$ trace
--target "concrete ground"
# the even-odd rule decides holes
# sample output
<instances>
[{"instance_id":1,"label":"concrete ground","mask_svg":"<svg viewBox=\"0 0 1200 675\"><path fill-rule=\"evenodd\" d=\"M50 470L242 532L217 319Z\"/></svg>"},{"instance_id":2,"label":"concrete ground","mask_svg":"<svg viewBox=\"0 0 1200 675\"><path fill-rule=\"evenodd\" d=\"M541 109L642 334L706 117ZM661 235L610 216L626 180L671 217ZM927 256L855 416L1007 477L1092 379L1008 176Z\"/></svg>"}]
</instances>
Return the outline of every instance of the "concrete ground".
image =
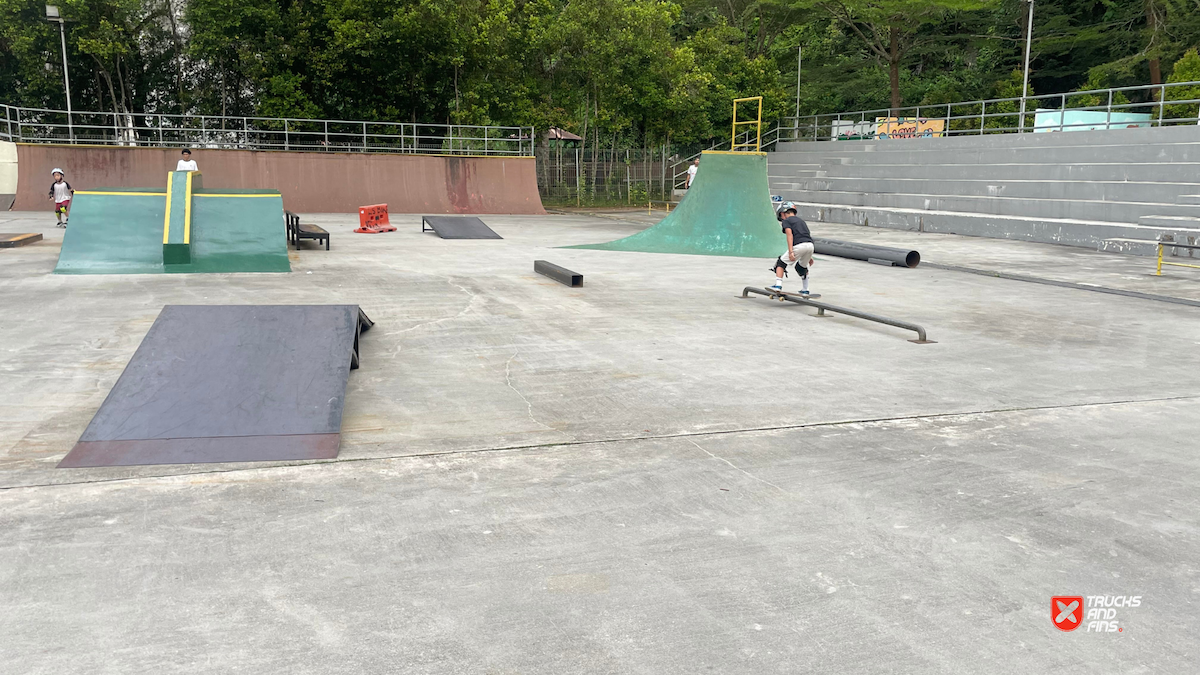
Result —
<instances>
[{"instance_id":1,"label":"concrete ground","mask_svg":"<svg viewBox=\"0 0 1200 675\"><path fill-rule=\"evenodd\" d=\"M333 251L302 249L288 275L59 276L52 273L61 239L48 213L0 213L0 232L42 231L47 240L0 256L0 673L766 673L1193 673L1200 649L1200 426L1200 308L996 278L925 266L910 271L821 256L813 269L813 287L828 301L921 323L938 344L914 345L907 331L846 317L816 319L809 308L739 295L743 286L768 283L767 260L556 249L630 234L641 227L632 214L485 217L503 241L446 241L420 231L418 216L393 216L398 233L356 236L350 215L310 215L333 233ZM355 303L377 323L362 339L363 367L350 375L340 457L333 462L55 469L97 409L162 307L174 303ZM1148 293L1194 298L1200 277L1182 269L1145 280L1149 260L1022 243L813 224L818 236L918 245L927 260L965 259L1083 283L1137 284ZM1050 620L1052 595L1141 596L1140 607L1115 609L1119 632L1058 631ZM548 259L584 274L585 286L574 290L532 273L533 259Z\"/></svg>"}]
</instances>

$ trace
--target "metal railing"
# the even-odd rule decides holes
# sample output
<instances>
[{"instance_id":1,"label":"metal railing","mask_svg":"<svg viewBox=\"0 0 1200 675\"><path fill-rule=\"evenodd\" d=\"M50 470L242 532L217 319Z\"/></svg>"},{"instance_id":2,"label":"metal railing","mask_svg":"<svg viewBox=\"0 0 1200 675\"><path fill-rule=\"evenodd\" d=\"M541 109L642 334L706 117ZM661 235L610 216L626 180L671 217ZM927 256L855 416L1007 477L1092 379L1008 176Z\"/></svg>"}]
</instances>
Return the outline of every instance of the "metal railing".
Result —
<instances>
[{"instance_id":1,"label":"metal railing","mask_svg":"<svg viewBox=\"0 0 1200 675\"><path fill-rule=\"evenodd\" d=\"M683 190L687 188L687 169L696 158L700 157L705 150L693 154L679 159L672 163L670 168L673 190ZM772 147L781 140L791 140L780 136L782 121L771 125L767 132L761 133L760 151L766 151ZM748 130L743 132L739 132L736 138L739 147L747 151L752 150L744 146L756 135L755 131ZM707 151L728 151L735 144L731 141L722 141L724 142L711 144Z\"/></svg>"},{"instance_id":2,"label":"metal railing","mask_svg":"<svg viewBox=\"0 0 1200 675\"><path fill-rule=\"evenodd\" d=\"M816 301L801 295L751 286L747 286L743 290L741 298L748 298L750 293L766 296L770 299L776 299L814 307L818 309L816 317L826 317L825 311L843 314L916 332L918 338L908 341L918 344L936 344L936 341L928 340L925 329L918 324L853 309L836 306Z\"/></svg>"},{"instance_id":3,"label":"metal railing","mask_svg":"<svg viewBox=\"0 0 1200 675\"><path fill-rule=\"evenodd\" d=\"M71 112L0 104L0 140L27 143L48 143L289 151L393 153L446 155L529 156L534 155L535 131L532 126L491 126L236 116L177 115L153 113Z\"/></svg>"},{"instance_id":4,"label":"metal railing","mask_svg":"<svg viewBox=\"0 0 1200 675\"><path fill-rule=\"evenodd\" d=\"M945 136L1068 131L1194 125L1200 122L1200 82L1178 83L1102 89L1026 97L1026 112L1022 118L1020 111L1021 98L1004 98L942 104L781 118L776 128L776 141L812 141L886 138L889 130L905 129L905 136ZM1068 120L1070 112L1095 112L1093 119L1074 122Z\"/></svg>"}]
</instances>

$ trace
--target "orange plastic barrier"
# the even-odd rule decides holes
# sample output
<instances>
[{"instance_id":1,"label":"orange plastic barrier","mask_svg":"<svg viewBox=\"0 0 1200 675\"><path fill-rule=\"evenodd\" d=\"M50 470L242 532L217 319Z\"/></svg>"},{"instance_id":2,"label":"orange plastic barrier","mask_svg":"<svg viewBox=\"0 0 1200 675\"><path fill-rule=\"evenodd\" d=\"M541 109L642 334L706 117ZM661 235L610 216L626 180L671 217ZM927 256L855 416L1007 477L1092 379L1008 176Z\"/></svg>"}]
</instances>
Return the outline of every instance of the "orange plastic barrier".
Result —
<instances>
[{"instance_id":1,"label":"orange plastic barrier","mask_svg":"<svg viewBox=\"0 0 1200 675\"><path fill-rule=\"evenodd\" d=\"M372 205L359 207L360 227L354 230L354 232L361 233L376 233L396 231L395 227L390 225L387 204Z\"/></svg>"}]
</instances>

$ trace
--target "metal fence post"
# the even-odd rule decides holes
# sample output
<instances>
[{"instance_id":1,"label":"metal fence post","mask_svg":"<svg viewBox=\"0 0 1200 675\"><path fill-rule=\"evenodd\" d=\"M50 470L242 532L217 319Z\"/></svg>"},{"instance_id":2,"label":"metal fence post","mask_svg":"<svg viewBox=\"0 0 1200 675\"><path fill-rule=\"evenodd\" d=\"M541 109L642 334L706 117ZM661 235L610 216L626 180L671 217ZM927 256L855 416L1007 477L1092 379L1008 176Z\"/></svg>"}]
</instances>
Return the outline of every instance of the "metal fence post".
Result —
<instances>
[{"instance_id":1,"label":"metal fence post","mask_svg":"<svg viewBox=\"0 0 1200 675\"><path fill-rule=\"evenodd\" d=\"M289 124L287 119L285 117L284 121L285 141L285 151L290 150L289 129Z\"/></svg>"},{"instance_id":2,"label":"metal fence post","mask_svg":"<svg viewBox=\"0 0 1200 675\"><path fill-rule=\"evenodd\" d=\"M163 134L163 128L164 122L163 117L160 113L159 117L158 134L158 143L160 147L164 145Z\"/></svg>"},{"instance_id":3,"label":"metal fence post","mask_svg":"<svg viewBox=\"0 0 1200 675\"><path fill-rule=\"evenodd\" d=\"M328 122L327 120L326 120L324 123L324 139L325 151L329 150Z\"/></svg>"},{"instance_id":4,"label":"metal fence post","mask_svg":"<svg viewBox=\"0 0 1200 675\"><path fill-rule=\"evenodd\" d=\"M664 142L661 147L660 176L660 193L662 194L664 201L669 201L666 191L665 186L666 167L667 157L666 158L667 147Z\"/></svg>"},{"instance_id":5,"label":"metal fence post","mask_svg":"<svg viewBox=\"0 0 1200 675\"><path fill-rule=\"evenodd\" d=\"M979 135L984 135L984 130L986 118L986 101L981 101L980 126L980 130Z\"/></svg>"},{"instance_id":6,"label":"metal fence post","mask_svg":"<svg viewBox=\"0 0 1200 675\"><path fill-rule=\"evenodd\" d=\"M1111 120L1113 93L1112 89L1109 89L1108 94L1108 100L1106 114L1106 130L1111 130Z\"/></svg>"},{"instance_id":7,"label":"metal fence post","mask_svg":"<svg viewBox=\"0 0 1200 675\"><path fill-rule=\"evenodd\" d=\"M367 123L363 121L362 126L363 152L367 152Z\"/></svg>"},{"instance_id":8,"label":"metal fence post","mask_svg":"<svg viewBox=\"0 0 1200 675\"><path fill-rule=\"evenodd\" d=\"M1163 126L1165 95L1165 85L1160 85L1159 100L1159 112L1158 117L1159 127Z\"/></svg>"}]
</instances>

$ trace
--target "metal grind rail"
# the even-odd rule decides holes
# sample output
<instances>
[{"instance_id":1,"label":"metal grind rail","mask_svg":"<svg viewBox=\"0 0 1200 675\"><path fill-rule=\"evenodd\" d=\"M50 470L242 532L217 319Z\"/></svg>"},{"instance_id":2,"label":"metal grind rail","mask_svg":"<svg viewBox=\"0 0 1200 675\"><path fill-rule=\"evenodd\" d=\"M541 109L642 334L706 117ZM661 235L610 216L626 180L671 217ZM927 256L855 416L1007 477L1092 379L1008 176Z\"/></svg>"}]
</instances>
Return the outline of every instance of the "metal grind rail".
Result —
<instances>
[{"instance_id":1,"label":"metal grind rail","mask_svg":"<svg viewBox=\"0 0 1200 675\"><path fill-rule=\"evenodd\" d=\"M827 316L826 311L843 314L904 329L911 330L917 333L917 339L908 341L918 344L933 344L937 342L928 340L925 329L921 326L913 323L847 308L840 307L816 301L795 296L789 293L774 292L763 288L748 286L743 289L741 298L747 298L750 293L766 296L773 299L785 300L798 304L811 306L818 309L817 317Z\"/></svg>"}]
</instances>

